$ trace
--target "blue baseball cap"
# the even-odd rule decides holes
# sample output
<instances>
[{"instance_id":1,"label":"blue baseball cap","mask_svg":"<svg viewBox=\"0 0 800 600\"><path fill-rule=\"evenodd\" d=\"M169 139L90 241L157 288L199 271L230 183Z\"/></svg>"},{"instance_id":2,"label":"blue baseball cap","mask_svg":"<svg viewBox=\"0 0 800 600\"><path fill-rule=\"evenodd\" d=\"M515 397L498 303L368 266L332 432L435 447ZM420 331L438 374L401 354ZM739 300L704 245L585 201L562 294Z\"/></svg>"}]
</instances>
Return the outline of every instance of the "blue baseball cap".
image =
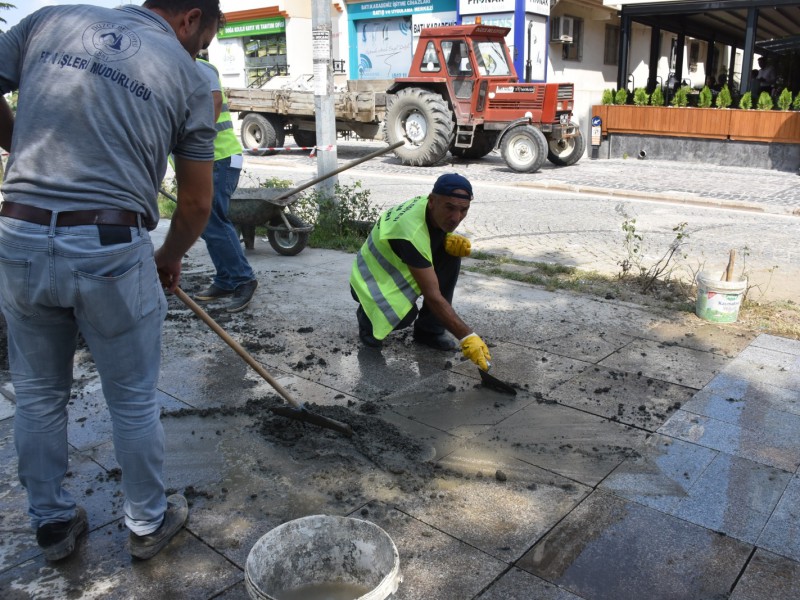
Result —
<instances>
[{"instance_id":1,"label":"blue baseball cap","mask_svg":"<svg viewBox=\"0 0 800 600\"><path fill-rule=\"evenodd\" d=\"M455 173L441 175L435 182L432 192L436 194L472 201L473 198L472 187L469 181L462 175Z\"/></svg>"}]
</instances>

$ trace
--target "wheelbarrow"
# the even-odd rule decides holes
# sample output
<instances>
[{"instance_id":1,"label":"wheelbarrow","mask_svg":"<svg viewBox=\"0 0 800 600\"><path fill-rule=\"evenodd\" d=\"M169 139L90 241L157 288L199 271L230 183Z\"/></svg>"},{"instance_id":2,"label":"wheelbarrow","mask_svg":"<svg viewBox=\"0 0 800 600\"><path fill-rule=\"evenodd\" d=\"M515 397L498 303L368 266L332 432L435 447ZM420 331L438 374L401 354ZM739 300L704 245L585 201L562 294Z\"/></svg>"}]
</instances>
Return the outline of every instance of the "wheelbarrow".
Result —
<instances>
[{"instance_id":1,"label":"wheelbarrow","mask_svg":"<svg viewBox=\"0 0 800 600\"><path fill-rule=\"evenodd\" d=\"M237 188L232 195L228 214L229 220L240 228L246 249L254 249L256 226L266 226L269 243L276 252L282 255L291 256L298 254L307 245L312 226L306 223L290 210L290 206L297 198L298 193L328 178L390 151L404 144L400 141L355 160L291 189L277 188ZM162 188L160 193L176 203L176 198Z\"/></svg>"},{"instance_id":2,"label":"wheelbarrow","mask_svg":"<svg viewBox=\"0 0 800 600\"><path fill-rule=\"evenodd\" d=\"M279 254L286 256L294 256L306 247L313 226L307 224L288 208L296 200L299 189L277 188L237 188L231 197L228 215L231 222L239 228L246 249L254 249L256 227L264 225L267 229L267 238L272 248Z\"/></svg>"}]
</instances>

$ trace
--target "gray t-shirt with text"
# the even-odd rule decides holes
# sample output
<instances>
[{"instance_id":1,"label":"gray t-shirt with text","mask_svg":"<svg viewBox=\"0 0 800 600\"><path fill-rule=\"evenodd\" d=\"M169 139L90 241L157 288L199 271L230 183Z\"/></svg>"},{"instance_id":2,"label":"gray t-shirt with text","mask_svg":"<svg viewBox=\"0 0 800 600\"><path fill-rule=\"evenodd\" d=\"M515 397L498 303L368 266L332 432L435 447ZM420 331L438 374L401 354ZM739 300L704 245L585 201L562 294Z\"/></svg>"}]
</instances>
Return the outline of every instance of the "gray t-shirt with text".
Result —
<instances>
[{"instance_id":1,"label":"gray t-shirt with text","mask_svg":"<svg viewBox=\"0 0 800 600\"><path fill-rule=\"evenodd\" d=\"M144 213L154 223L158 218L157 195L170 152L190 160L213 161L214 136L213 107L207 81L199 77L196 63L180 44L168 22L150 10L134 6L111 9L85 5L47 7L36 11L0 37L0 94L19 89L18 103L11 150L2 192L6 200L58 211L98 208L116 208Z\"/></svg>"}]
</instances>

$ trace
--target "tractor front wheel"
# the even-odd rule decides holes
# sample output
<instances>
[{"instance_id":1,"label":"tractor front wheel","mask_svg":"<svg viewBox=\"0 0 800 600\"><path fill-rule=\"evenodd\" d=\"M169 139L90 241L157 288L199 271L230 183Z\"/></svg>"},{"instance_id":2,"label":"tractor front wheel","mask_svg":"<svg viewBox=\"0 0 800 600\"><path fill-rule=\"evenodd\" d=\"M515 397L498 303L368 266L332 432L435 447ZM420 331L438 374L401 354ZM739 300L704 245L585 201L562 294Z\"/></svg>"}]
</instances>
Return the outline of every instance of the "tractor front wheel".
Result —
<instances>
[{"instance_id":1,"label":"tractor front wheel","mask_svg":"<svg viewBox=\"0 0 800 600\"><path fill-rule=\"evenodd\" d=\"M575 128L576 134L574 137L548 141L548 152L547 159L552 163L559 166L569 166L575 164L583 155L585 151L585 140L579 126L575 122L570 122L569 125Z\"/></svg>"},{"instance_id":2,"label":"tractor front wheel","mask_svg":"<svg viewBox=\"0 0 800 600\"><path fill-rule=\"evenodd\" d=\"M525 124L514 127L505 134L501 143L501 154L508 167L517 172L524 173L533 173L539 170L547 157L548 147L546 138L540 130L530 125Z\"/></svg>"}]
</instances>

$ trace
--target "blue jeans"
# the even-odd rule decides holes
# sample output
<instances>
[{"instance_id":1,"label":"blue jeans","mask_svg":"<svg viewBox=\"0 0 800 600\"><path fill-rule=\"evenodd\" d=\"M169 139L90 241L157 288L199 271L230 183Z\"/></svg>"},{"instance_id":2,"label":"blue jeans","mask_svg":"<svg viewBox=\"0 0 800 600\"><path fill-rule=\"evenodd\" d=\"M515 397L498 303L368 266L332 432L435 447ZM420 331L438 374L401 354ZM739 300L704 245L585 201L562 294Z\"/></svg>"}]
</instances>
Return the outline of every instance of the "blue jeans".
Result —
<instances>
[{"instance_id":1,"label":"blue jeans","mask_svg":"<svg viewBox=\"0 0 800 600\"><path fill-rule=\"evenodd\" d=\"M231 196L237 187L241 169L230 167L231 158L215 160L213 171L213 180L214 194L212 208L208 223L201 237L206 243L209 254L216 270L216 274L213 283L218 287L225 290L233 290L240 285L255 279L254 273L244 254L238 233L228 217Z\"/></svg>"},{"instance_id":2,"label":"blue jeans","mask_svg":"<svg viewBox=\"0 0 800 600\"><path fill-rule=\"evenodd\" d=\"M100 376L104 396L112 418L115 455L123 474L125 524L140 536L154 531L160 524L167 505L163 482L164 436L155 392L160 368L161 325L166 314L166 300L158 278L149 234L144 227L130 227L131 241L102 246L96 225L64 227L46 226L0 216L0 306L7 322L10 371L16 395L15 444L19 459L19 477L28 494L29 512L34 529L49 522L68 520L75 514L76 501L61 485L68 468L67 409L72 383L74 357L79 331L87 342Z\"/></svg>"}]
</instances>

